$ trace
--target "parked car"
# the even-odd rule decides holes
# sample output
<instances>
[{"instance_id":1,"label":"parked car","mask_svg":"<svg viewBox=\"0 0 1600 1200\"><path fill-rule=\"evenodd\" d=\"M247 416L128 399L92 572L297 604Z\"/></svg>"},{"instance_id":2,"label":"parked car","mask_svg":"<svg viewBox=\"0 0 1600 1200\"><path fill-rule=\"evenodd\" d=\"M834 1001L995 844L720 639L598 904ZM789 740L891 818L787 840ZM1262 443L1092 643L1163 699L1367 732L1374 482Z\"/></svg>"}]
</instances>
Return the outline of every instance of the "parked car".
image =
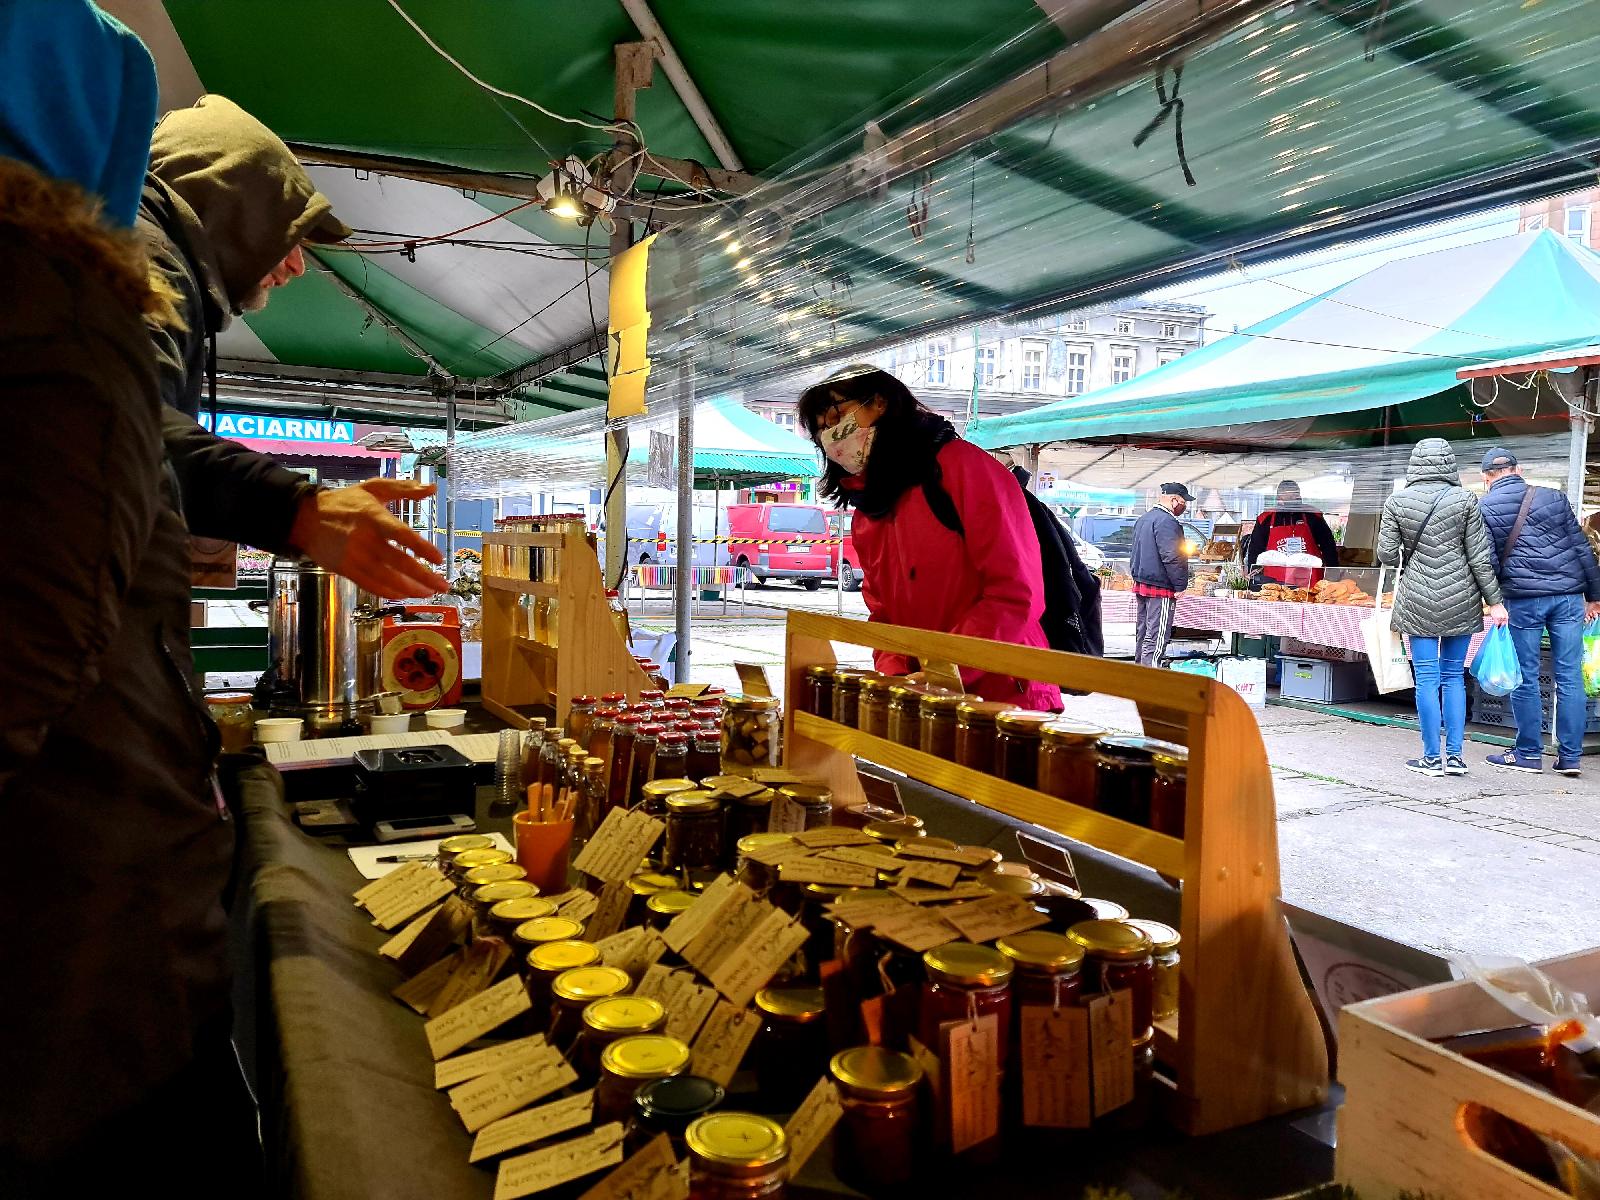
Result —
<instances>
[{"instance_id":1,"label":"parked car","mask_svg":"<svg viewBox=\"0 0 1600 1200\"><path fill-rule=\"evenodd\" d=\"M1102 557L1100 562L1125 568L1131 557L1133 530L1139 517L1132 515L1087 514L1078 516L1067 526L1080 542L1085 542L1099 551ZM1188 553L1193 554L1206 545L1210 538L1214 522L1207 519L1180 519Z\"/></svg>"},{"instance_id":2,"label":"parked car","mask_svg":"<svg viewBox=\"0 0 1600 1200\"><path fill-rule=\"evenodd\" d=\"M677 566L677 507L676 502L629 505L627 534L629 541L627 558L630 563L651 563L668 566ZM696 506L693 511L693 536L696 540L691 560L694 566L725 565L730 562L729 546L709 541L718 533L727 536L728 526L710 506Z\"/></svg>"},{"instance_id":3,"label":"parked car","mask_svg":"<svg viewBox=\"0 0 1600 1200\"><path fill-rule=\"evenodd\" d=\"M816 504L731 504L726 510L728 534L737 541L729 547L729 558L735 564L749 567L757 583L765 583L768 578L794 578L807 590L818 590L822 580L833 576L833 557L826 540L829 533L825 510Z\"/></svg>"},{"instance_id":4,"label":"parked car","mask_svg":"<svg viewBox=\"0 0 1600 1200\"><path fill-rule=\"evenodd\" d=\"M859 558L856 553L851 535L853 513L849 510L827 514L829 534L831 538L842 538L842 544L830 544L830 571L846 591L859 591L863 585Z\"/></svg>"}]
</instances>

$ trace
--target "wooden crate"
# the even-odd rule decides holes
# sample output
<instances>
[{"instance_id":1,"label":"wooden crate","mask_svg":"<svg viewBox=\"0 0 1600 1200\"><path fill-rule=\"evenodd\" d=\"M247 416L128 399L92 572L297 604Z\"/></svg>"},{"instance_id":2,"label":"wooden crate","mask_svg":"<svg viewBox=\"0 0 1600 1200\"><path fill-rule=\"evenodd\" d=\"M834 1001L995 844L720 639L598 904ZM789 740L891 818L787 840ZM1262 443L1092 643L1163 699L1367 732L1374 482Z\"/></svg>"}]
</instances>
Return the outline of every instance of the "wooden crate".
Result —
<instances>
[{"instance_id":1,"label":"wooden crate","mask_svg":"<svg viewBox=\"0 0 1600 1200\"><path fill-rule=\"evenodd\" d=\"M1521 1023L1474 984L1460 980L1350 1005L1340 1015L1340 1075L1347 1092L1338 1116L1337 1179L1367 1198L1385 1198L1405 1189L1446 1200L1546 1200L1566 1195L1486 1153L1470 1136L1472 1105L1487 1108L1589 1156L1600 1157L1600 1118L1535 1088L1440 1048L1428 1039ZM1538 964L1563 985L1591 996L1600 995L1600 949Z\"/></svg>"},{"instance_id":2,"label":"wooden crate","mask_svg":"<svg viewBox=\"0 0 1600 1200\"><path fill-rule=\"evenodd\" d=\"M1133 700L1138 704L1147 732L1189 747L1187 827L1181 840L1094 811L788 707L785 744L788 765L830 781L838 804L862 799L855 759L876 762L973 801L1182 880L1180 1014L1176 1027L1157 1025L1157 1054L1176 1074L1172 1121L1191 1133L1213 1132L1321 1103L1327 1095L1327 1053L1313 1000L1302 983L1280 910L1276 817L1270 773L1257 722L1237 692L1206 678L1045 650L815 614L790 612L787 639L787 696L800 697L805 667L835 661L833 642L960 664Z\"/></svg>"}]
</instances>

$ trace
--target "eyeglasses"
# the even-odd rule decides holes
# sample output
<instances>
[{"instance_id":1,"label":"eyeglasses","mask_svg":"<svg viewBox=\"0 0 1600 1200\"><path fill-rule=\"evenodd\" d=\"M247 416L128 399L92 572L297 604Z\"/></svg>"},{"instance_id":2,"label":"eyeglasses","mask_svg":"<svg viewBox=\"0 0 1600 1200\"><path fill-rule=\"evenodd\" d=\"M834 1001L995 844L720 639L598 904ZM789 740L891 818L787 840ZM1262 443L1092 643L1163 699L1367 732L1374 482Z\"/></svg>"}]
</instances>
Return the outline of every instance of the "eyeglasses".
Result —
<instances>
[{"instance_id":1,"label":"eyeglasses","mask_svg":"<svg viewBox=\"0 0 1600 1200\"><path fill-rule=\"evenodd\" d=\"M846 417L863 406L864 402L855 400L836 401L820 413L818 423L818 429L835 427Z\"/></svg>"}]
</instances>

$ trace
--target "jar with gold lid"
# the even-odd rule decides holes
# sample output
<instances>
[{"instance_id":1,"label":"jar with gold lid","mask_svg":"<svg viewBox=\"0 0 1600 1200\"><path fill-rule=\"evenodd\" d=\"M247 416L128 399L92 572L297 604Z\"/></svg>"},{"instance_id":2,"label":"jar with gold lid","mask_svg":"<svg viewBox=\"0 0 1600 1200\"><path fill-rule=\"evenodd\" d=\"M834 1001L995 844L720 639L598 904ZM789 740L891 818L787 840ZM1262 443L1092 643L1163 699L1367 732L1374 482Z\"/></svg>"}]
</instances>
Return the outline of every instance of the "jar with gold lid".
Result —
<instances>
[{"instance_id":1,"label":"jar with gold lid","mask_svg":"<svg viewBox=\"0 0 1600 1200\"><path fill-rule=\"evenodd\" d=\"M666 798L666 825L662 861L665 868L672 871L708 869L717 865L721 857L724 822L722 802L711 790L691 789L673 793Z\"/></svg>"},{"instance_id":2,"label":"jar with gold lid","mask_svg":"<svg viewBox=\"0 0 1600 1200\"><path fill-rule=\"evenodd\" d=\"M1094 919L1101 920L1127 920L1130 914L1126 906L1114 901L1102 898L1090 897L1082 897L1082 903L1087 904L1094 914Z\"/></svg>"},{"instance_id":3,"label":"jar with gold lid","mask_svg":"<svg viewBox=\"0 0 1600 1200\"><path fill-rule=\"evenodd\" d=\"M832 824L832 790L823 784L798 782L783 785L777 788L778 795L802 811L803 817L802 831L828 826Z\"/></svg>"},{"instance_id":4,"label":"jar with gold lid","mask_svg":"<svg viewBox=\"0 0 1600 1200\"><path fill-rule=\"evenodd\" d=\"M670 796L682 792L698 790L694 780L687 777L670 777L647 781L641 787L641 801L644 811L659 818L666 813L666 801Z\"/></svg>"},{"instance_id":5,"label":"jar with gold lid","mask_svg":"<svg viewBox=\"0 0 1600 1200\"><path fill-rule=\"evenodd\" d=\"M689 1046L680 1040L660 1033L649 1033L619 1037L601 1050L599 1077L594 1097L593 1118L596 1125L614 1121L626 1121L632 1113L634 1093L643 1085L652 1081L681 1075L687 1071L691 1055Z\"/></svg>"},{"instance_id":6,"label":"jar with gold lid","mask_svg":"<svg viewBox=\"0 0 1600 1200\"><path fill-rule=\"evenodd\" d=\"M583 926L581 922L551 913L529 918L512 929L512 942L525 953L535 947L553 942L568 941L581 937Z\"/></svg>"},{"instance_id":7,"label":"jar with gold lid","mask_svg":"<svg viewBox=\"0 0 1600 1200\"><path fill-rule=\"evenodd\" d=\"M478 867L513 862L512 852L492 846L488 847L469 849L455 854L449 865L448 872L459 885L468 871Z\"/></svg>"},{"instance_id":8,"label":"jar with gold lid","mask_svg":"<svg viewBox=\"0 0 1600 1200\"><path fill-rule=\"evenodd\" d=\"M852 668L838 668L834 674L833 687L832 720L847 727L860 728L860 705L863 679L877 672Z\"/></svg>"},{"instance_id":9,"label":"jar with gold lid","mask_svg":"<svg viewBox=\"0 0 1600 1200\"><path fill-rule=\"evenodd\" d=\"M832 664L815 664L805 668L802 674L802 684L800 692L800 710L825 719L832 719L832 687L835 668Z\"/></svg>"},{"instance_id":10,"label":"jar with gold lid","mask_svg":"<svg viewBox=\"0 0 1600 1200\"><path fill-rule=\"evenodd\" d=\"M915 1177L918 1158L918 1100L924 1076L923 1067L910 1055L879 1046L868 1045L845 1049L832 1057L829 1070L838 1087L843 1113L834 1135L834 1169L841 1182L870 1195L907 1187Z\"/></svg>"},{"instance_id":11,"label":"jar with gold lid","mask_svg":"<svg viewBox=\"0 0 1600 1200\"><path fill-rule=\"evenodd\" d=\"M750 856L755 852L764 848L768 849L792 842L792 834L778 832L760 832L747 835L737 842L738 856L736 874L739 881L760 895L764 895L778 880L777 868L770 867Z\"/></svg>"},{"instance_id":12,"label":"jar with gold lid","mask_svg":"<svg viewBox=\"0 0 1600 1200\"><path fill-rule=\"evenodd\" d=\"M788 1170L788 1143L783 1127L769 1118L749 1113L723 1111L710 1113L691 1124L684 1135L689 1154L690 1200L767 1200L784 1195Z\"/></svg>"},{"instance_id":13,"label":"jar with gold lid","mask_svg":"<svg viewBox=\"0 0 1600 1200\"><path fill-rule=\"evenodd\" d=\"M508 900L537 898L539 888L523 879L507 879L486 883L476 888L469 894L477 931L482 935L491 931L490 912L495 904Z\"/></svg>"},{"instance_id":14,"label":"jar with gold lid","mask_svg":"<svg viewBox=\"0 0 1600 1200\"><path fill-rule=\"evenodd\" d=\"M515 944L514 932L517 927L528 921L556 914L556 905L544 897L533 895L501 900L492 905L489 911L490 925L497 935Z\"/></svg>"},{"instance_id":15,"label":"jar with gold lid","mask_svg":"<svg viewBox=\"0 0 1600 1200\"><path fill-rule=\"evenodd\" d=\"M462 884L469 889L475 889L491 883L521 880L526 879L526 870L515 862L506 862L471 868L462 876Z\"/></svg>"},{"instance_id":16,"label":"jar with gold lid","mask_svg":"<svg viewBox=\"0 0 1600 1200\"><path fill-rule=\"evenodd\" d=\"M777 697L728 696L723 707L722 770L725 774L748 774L758 767L776 767L779 761L781 712Z\"/></svg>"},{"instance_id":17,"label":"jar with gold lid","mask_svg":"<svg viewBox=\"0 0 1600 1200\"><path fill-rule=\"evenodd\" d=\"M1013 963L1014 971L1012 987L1014 1005L1042 1005L1053 1009L1076 1002L1081 992L1081 969L1085 954L1083 947L1063 935L1040 930L1031 930L1009 935L996 940L995 948Z\"/></svg>"},{"instance_id":18,"label":"jar with gold lid","mask_svg":"<svg viewBox=\"0 0 1600 1200\"><path fill-rule=\"evenodd\" d=\"M888 693L886 737L897 744L914 749L921 748L921 701L931 690L928 686L900 681L890 687ZM862 693L865 699L865 686Z\"/></svg>"},{"instance_id":19,"label":"jar with gold lid","mask_svg":"<svg viewBox=\"0 0 1600 1200\"><path fill-rule=\"evenodd\" d=\"M1037 786L1040 790L1061 800L1091 808L1096 804L1097 745L1106 731L1100 726L1057 718L1042 727Z\"/></svg>"},{"instance_id":20,"label":"jar with gold lid","mask_svg":"<svg viewBox=\"0 0 1600 1200\"><path fill-rule=\"evenodd\" d=\"M809 986L768 986L757 993L754 1002L762 1023L752 1048L758 1087L763 1107L773 1110L795 1109L821 1076L829 1045L822 988Z\"/></svg>"},{"instance_id":21,"label":"jar with gold lid","mask_svg":"<svg viewBox=\"0 0 1600 1200\"><path fill-rule=\"evenodd\" d=\"M955 761L956 711L968 698L960 693L941 690L930 690L921 697L919 703L919 748L925 753L932 754L946 761Z\"/></svg>"},{"instance_id":22,"label":"jar with gold lid","mask_svg":"<svg viewBox=\"0 0 1600 1200\"><path fill-rule=\"evenodd\" d=\"M736 867L739 843L747 836L768 831L771 817L771 806L776 794L772 789L759 785L748 779L739 779L743 787L723 786L707 789L722 797L724 814L723 857L725 866Z\"/></svg>"},{"instance_id":23,"label":"jar with gold lid","mask_svg":"<svg viewBox=\"0 0 1600 1200\"><path fill-rule=\"evenodd\" d=\"M439 844L437 850L441 867L447 869L452 866L456 856L469 850L490 849L495 848L493 839L487 835L475 834L460 834L443 839Z\"/></svg>"},{"instance_id":24,"label":"jar with gold lid","mask_svg":"<svg viewBox=\"0 0 1600 1200\"><path fill-rule=\"evenodd\" d=\"M857 726L861 731L879 737L888 737L890 699L892 690L901 684L900 678L874 672L861 676L859 685L860 695Z\"/></svg>"},{"instance_id":25,"label":"jar with gold lid","mask_svg":"<svg viewBox=\"0 0 1600 1200\"><path fill-rule=\"evenodd\" d=\"M1180 945L1182 940L1177 930L1163 923L1146 919L1132 919L1127 922L1151 938L1154 976L1153 1020L1158 1021L1167 1020L1177 1016L1179 1009L1179 985L1181 969Z\"/></svg>"},{"instance_id":26,"label":"jar with gold lid","mask_svg":"<svg viewBox=\"0 0 1600 1200\"><path fill-rule=\"evenodd\" d=\"M1042 881L1031 875L1023 875L991 869L980 874L977 878L977 882L1000 894L1017 896L1030 901L1039 899L1046 893Z\"/></svg>"},{"instance_id":27,"label":"jar with gold lid","mask_svg":"<svg viewBox=\"0 0 1600 1200\"><path fill-rule=\"evenodd\" d=\"M909 814L893 818L869 823L863 827L862 832L875 841L892 845L925 837L925 825L922 818Z\"/></svg>"},{"instance_id":28,"label":"jar with gold lid","mask_svg":"<svg viewBox=\"0 0 1600 1200\"><path fill-rule=\"evenodd\" d=\"M251 745L255 718L250 695L245 693L230 693L205 696L207 712L218 728L221 739L221 750L225 753L237 753L247 751Z\"/></svg>"},{"instance_id":29,"label":"jar with gold lid","mask_svg":"<svg viewBox=\"0 0 1600 1200\"><path fill-rule=\"evenodd\" d=\"M653 929L664 929L677 916L688 909L698 897L692 892L685 890L669 890L655 893L646 900L647 922Z\"/></svg>"},{"instance_id":30,"label":"jar with gold lid","mask_svg":"<svg viewBox=\"0 0 1600 1200\"><path fill-rule=\"evenodd\" d=\"M721 1105L726 1095L725 1089L713 1080L702 1076L682 1074L646 1083L636 1090L633 1101L635 1124L629 1135L628 1150L635 1151L663 1132L668 1136L676 1156L683 1157L687 1152L684 1138L689 1125Z\"/></svg>"},{"instance_id":31,"label":"jar with gold lid","mask_svg":"<svg viewBox=\"0 0 1600 1200\"><path fill-rule=\"evenodd\" d=\"M1187 748L1166 742L1155 748L1152 755L1154 774L1151 785L1149 826L1156 831L1180 838L1185 837L1188 754Z\"/></svg>"},{"instance_id":32,"label":"jar with gold lid","mask_svg":"<svg viewBox=\"0 0 1600 1200\"><path fill-rule=\"evenodd\" d=\"M1097 767L1096 807L1103 813L1137 825L1149 826L1151 814L1151 796L1154 783L1154 755L1157 748L1166 744L1143 736L1103 737L1098 746Z\"/></svg>"},{"instance_id":33,"label":"jar with gold lid","mask_svg":"<svg viewBox=\"0 0 1600 1200\"><path fill-rule=\"evenodd\" d=\"M530 1019L535 1029L543 1030L549 1026L552 998L551 990L555 979L567 970L592 967L600 963L601 953L596 945L575 937L558 941L549 941L534 946L527 953L525 979L531 1004ZM562 918L545 918L541 920L558 920Z\"/></svg>"},{"instance_id":34,"label":"jar with gold lid","mask_svg":"<svg viewBox=\"0 0 1600 1200\"><path fill-rule=\"evenodd\" d=\"M1096 920L1078 924L1068 930L1067 937L1084 949L1083 986L1084 994L1104 994L1123 989L1131 991L1134 1042L1142 1042L1152 1033L1154 1014L1154 979L1153 942L1148 934L1124 920Z\"/></svg>"},{"instance_id":35,"label":"jar with gold lid","mask_svg":"<svg viewBox=\"0 0 1600 1200\"><path fill-rule=\"evenodd\" d=\"M631 976L621 968L604 965L590 965L566 970L555 976L551 983L552 1014L547 1038L550 1043L565 1054L569 1051L583 1027L583 1011L594 1001L623 996L632 986Z\"/></svg>"},{"instance_id":36,"label":"jar with gold lid","mask_svg":"<svg viewBox=\"0 0 1600 1200\"><path fill-rule=\"evenodd\" d=\"M647 904L650 897L660 892L680 889L682 882L678 876L666 871L644 870L635 873L626 880L625 884L630 894L628 911L624 924L631 925L644 923L647 913Z\"/></svg>"},{"instance_id":37,"label":"jar with gold lid","mask_svg":"<svg viewBox=\"0 0 1600 1200\"><path fill-rule=\"evenodd\" d=\"M940 1046L940 1027L947 1023L993 1015L998 1018L998 1040L1001 1047L1009 1045L1011 1013L1010 983L1014 970L1013 962L993 947L963 942L952 942L926 952L922 956L927 978L923 986L920 1008L919 1039L930 1048Z\"/></svg>"},{"instance_id":38,"label":"jar with gold lid","mask_svg":"<svg viewBox=\"0 0 1600 1200\"><path fill-rule=\"evenodd\" d=\"M1014 709L996 716L996 774L1010 782L1024 787L1035 788L1038 783L1038 770L1043 727L1056 719L1054 714L1021 709Z\"/></svg>"},{"instance_id":39,"label":"jar with gold lid","mask_svg":"<svg viewBox=\"0 0 1600 1200\"><path fill-rule=\"evenodd\" d=\"M1015 706L1005 703L971 698L958 703L956 720L955 760L960 766L990 774L998 774L998 736L997 719L1001 714L1015 710Z\"/></svg>"}]
</instances>

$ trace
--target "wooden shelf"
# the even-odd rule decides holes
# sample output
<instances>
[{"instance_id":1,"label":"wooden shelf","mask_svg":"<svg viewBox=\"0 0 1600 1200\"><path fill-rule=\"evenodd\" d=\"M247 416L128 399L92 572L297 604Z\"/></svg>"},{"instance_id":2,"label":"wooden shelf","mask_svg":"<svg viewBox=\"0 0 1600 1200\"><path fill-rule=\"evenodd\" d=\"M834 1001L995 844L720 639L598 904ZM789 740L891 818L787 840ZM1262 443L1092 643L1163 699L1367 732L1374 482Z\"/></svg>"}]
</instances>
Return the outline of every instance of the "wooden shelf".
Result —
<instances>
[{"instance_id":1,"label":"wooden shelf","mask_svg":"<svg viewBox=\"0 0 1600 1200\"><path fill-rule=\"evenodd\" d=\"M557 648L546 643L525 635L516 635L513 640L524 650L552 659L557 656Z\"/></svg>"},{"instance_id":2,"label":"wooden shelf","mask_svg":"<svg viewBox=\"0 0 1600 1200\"><path fill-rule=\"evenodd\" d=\"M488 576L482 578L482 584L486 589L546 597L555 597L559 595L559 585L528 580L519 580L506 577Z\"/></svg>"},{"instance_id":3,"label":"wooden shelf","mask_svg":"<svg viewBox=\"0 0 1600 1200\"><path fill-rule=\"evenodd\" d=\"M1181 878L1185 869L1183 841L960 765L804 712L794 713L794 732L838 750L897 770L985 806L1141 864L1169 876Z\"/></svg>"}]
</instances>

